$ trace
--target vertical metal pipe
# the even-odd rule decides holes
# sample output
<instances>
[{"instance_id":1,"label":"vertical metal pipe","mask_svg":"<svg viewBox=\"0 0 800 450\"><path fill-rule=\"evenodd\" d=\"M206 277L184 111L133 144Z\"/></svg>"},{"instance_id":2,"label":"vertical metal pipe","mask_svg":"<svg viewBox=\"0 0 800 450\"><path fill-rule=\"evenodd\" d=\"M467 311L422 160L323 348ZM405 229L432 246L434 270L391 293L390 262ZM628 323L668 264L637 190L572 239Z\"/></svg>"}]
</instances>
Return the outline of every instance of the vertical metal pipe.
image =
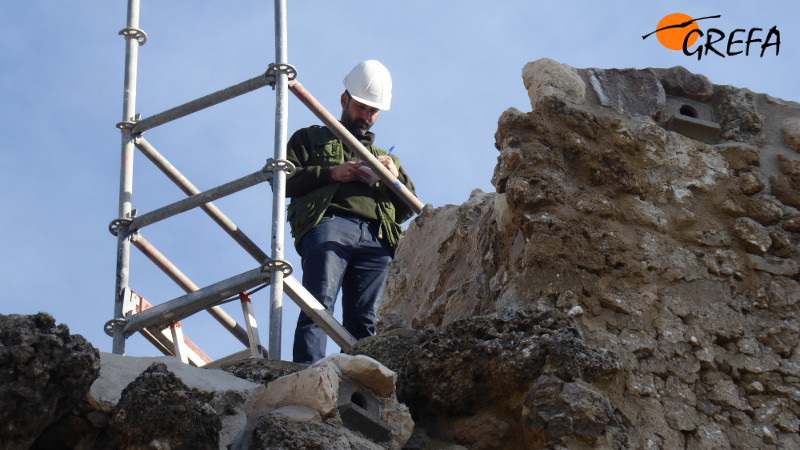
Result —
<instances>
[{"instance_id":1,"label":"vertical metal pipe","mask_svg":"<svg viewBox=\"0 0 800 450\"><path fill-rule=\"evenodd\" d=\"M132 202L133 161L134 143L131 131L132 127L123 125L121 129L122 133L119 203L118 218L127 219L131 218ZM129 34L122 34L125 38L126 50L123 103L123 124L134 120L136 104L136 92L137 70L139 39ZM129 275L130 243L126 226L122 226L118 231L117 262L114 313L114 319L123 319L123 309L128 289ZM139 29L139 0L128 0L126 29ZM124 354L125 348L125 338L122 327L113 327L113 335L112 352L116 354Z\"/></svg>"},{"instance_id":2,"label":"vertical metal pipe","mask_svg":"<svg viewBox=\"0 0 800 450\"><path fill-rule=\"evenodd\" d=\"M273 186L272 225L271 245L272 259L277 260L284 260L285 189L286 173L280 169L274 173ZM274 152L274 160L284 160L286 156L286 147L288 128L288 74L284 71L278 71L276 75L276 106ZM269 348L269 358L275 360L280 360L281 344L282 312L283 288L283 272L279 269L274 269L271 274ZM286 0L275 0L275 32L276 68L288 63L287 46L286 11Z\"/></svg>"}]
</instances>

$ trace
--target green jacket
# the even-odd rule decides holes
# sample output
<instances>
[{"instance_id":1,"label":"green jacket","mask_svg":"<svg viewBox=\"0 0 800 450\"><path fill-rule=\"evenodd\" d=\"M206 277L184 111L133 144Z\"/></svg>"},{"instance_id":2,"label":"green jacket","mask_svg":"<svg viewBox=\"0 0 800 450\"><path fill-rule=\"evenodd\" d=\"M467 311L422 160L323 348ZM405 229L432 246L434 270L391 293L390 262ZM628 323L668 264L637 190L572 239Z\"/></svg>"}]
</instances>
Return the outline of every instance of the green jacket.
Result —
<instances>
[{"instance_id":1,"label":"green jacket","mask_svg":"<svg viewBox=\"0 0 800 450\"><path fill-rule=\"evenodd\" d=\"M334 182L331 177L331 168L349 161L359 161L357 154L344 146L332 132L325 127L313 126L296 131L287 144L287 159L295 165L296 172L286 180L286 195L291 198L287 214L297 250L303 236L319 223L326 211L330 210L377 222L379 226L379 237L385 239L392 247L396 246L402 230L399 224L413 216L413 211L389 188L380 181L373 187L360 182L346 183ZM373 145L374 134L368 133L360 142L376 156L387 155L385 151ZM390 155L399 171L398 180L414 193L414 186L394 155Z\"/></svg>"}]
</instances>

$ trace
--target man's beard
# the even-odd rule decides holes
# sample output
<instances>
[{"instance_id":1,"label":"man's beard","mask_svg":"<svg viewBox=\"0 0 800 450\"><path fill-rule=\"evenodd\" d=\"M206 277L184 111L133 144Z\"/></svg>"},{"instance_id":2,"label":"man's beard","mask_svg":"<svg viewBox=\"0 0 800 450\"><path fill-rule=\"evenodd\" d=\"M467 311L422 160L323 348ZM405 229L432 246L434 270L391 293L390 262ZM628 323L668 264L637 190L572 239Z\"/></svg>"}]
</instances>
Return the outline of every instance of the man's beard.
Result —
<instances>
[{"instance_id":1,"label":"man's beard","mask_svg":"<svg viewBox=\"0 0 800 450\"><path fill-rule=\"evenodd\" d=\"M358 136L365 136L367 132L371 127L365 120L361 119L353 119L345 110L342 115L341 123L346 128L352 133Z\"/></svg>"}]
</instances>

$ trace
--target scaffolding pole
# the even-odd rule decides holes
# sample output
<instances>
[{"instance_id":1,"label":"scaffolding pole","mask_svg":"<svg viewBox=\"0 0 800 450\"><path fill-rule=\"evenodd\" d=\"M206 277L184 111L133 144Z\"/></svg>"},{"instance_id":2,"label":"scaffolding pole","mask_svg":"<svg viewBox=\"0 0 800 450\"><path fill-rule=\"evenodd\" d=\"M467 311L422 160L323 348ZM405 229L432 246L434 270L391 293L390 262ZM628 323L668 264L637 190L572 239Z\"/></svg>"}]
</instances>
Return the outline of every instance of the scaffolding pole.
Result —
<instances>
[{"instance_id":1,"label":"scaffolding pole","mask_svg":"<svg viewBox=\"0 0 800 450\"><path fill-rule=\"evenodd\" d=\"M187 293L198 291L200 288L152 245L141 234L137 234L133 242L136 247L152 262L166 274L171 279ZM213 306L206 309L208 313L224 327L238 340L245 346L250 346L248 334L240 325L219 306Z\"/></svg>"},{"instance_id":2,"label":"scaffolding pole","mask_svg":"<svg viewBox=\"0 0 800 450\"><path fill-rule=\"evenodd\" d=\"M288 65L286 17L286 0L275 0L275 69L276 104L274 148L274 161L282 161L286 160L286 146L288 130L288 82L289 74L286 69ZM269 342L268 346L269 358L273 360L281 360L282 301L283 297L283 270L278 264L272 267L270 279L270 311ZM271 253L273 261L283 262L284 257L285 190L286 174L283 170L275 170L273 180Z\"/></svg>"},{"instance_id":3,"label":"scaffolding pole","mask_svg":"<svg viewBox=\"0 0 800 450\"><path fill-rule=\"evenodd\" d=\"M122 133L118 219L122 221L130 220L132 207L133 162L134 144L132 128L135 123L137 69L138 59L138 47L145 42L145 34L139 28L139 0L128 0L126 28L119 32L125 38L126 48L122 121L118 125ZM121 221L122 226L118 229L117 238L117 252L115 290L114 320L117 325L112 327L112 353L123 355L125 351L125 335L120 323L125 319L124 315L125 303L130 299L129 286L130 243L127 228Z\"/></svg>"},{"instance_id":4,"label":"scaffolding pole","mask_svg":"<svg viewBox=\"0 0 800 450\"><path fill-rule=\"evenodd\" d=\"M265 86L274 84L274 77L268 73L252 78L233 86L218 91L138 121L132 131L134 135L140 134L145 131L167 123L201 110L255 90Z\"/></svg>"},{"instance_id":5,"label":"scaffolding pole","mask_svg":"<svg viewBox=\"0 0 800 450\"><path fill-rule=\"evenodd\" d=\"M246 176L194 195L136 217L131 222L129 228L129 232L134 232L144 227L174 216L181 213L206 204L218 199L240 191L268 180L272 179L272 173L266 168Z\"/></svg>"},{"instance_id":6,"label":"scaffolding pole","mask_svg":"<svg viewBox=\"0 0 800 450\"><path fill-rule=\"evenodd\" d=\"M268 260L268 255L256 244L234 223L214 205L211 202L201 206L201 209L247 252L259 263L262 264ZM148 142L143 137L137 137L135 141L137 148L155 165L186 194L192 196L201 193L195 186Z\"/></svg>"},{"instance_id":7,"label":"scaffolding pole","mask_svg":"<svg viewBox=\"0 0 800 450\"><path fill-rule=\"evenodd\" d=\"M131 316L124 326L124 331L129 334L150 327L163 327L193 314L199 311L216 305L228 298L268 281L269 276L259 267L176 298L153 307Z\"/></svg>"}]
</instances>

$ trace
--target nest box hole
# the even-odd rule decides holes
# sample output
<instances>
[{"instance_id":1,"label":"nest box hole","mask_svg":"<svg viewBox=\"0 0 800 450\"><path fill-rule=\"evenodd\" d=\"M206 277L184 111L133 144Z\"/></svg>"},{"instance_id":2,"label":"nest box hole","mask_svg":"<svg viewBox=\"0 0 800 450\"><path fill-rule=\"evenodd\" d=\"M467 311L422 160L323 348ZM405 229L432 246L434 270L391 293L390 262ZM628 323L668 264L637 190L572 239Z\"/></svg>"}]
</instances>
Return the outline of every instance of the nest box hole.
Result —
<instances>
[{"instance_id":1,"label":"nest box hole","mask_svg":"<svg viewBox=\"0 0 800 450\"><path fill-rule=\"evenodd\" d=\"M688 105L682 105L679 110L680 114L686 116L694 118L697 118L697 111L692 107Z\"/></svg>"},{"instance_id":2,"label":"nest box hole","mask_svg":"<svg viewBox=\"0 0 800 450\"><path fill-rule=\"evenodd\" d=\"M354 404L362 408L362 409L366 409L366 405L367 403L366 399L364 395L358 392L354 392L356 393L353 393L350 400L352 404Z\"/></svg>"}]
</instances>

